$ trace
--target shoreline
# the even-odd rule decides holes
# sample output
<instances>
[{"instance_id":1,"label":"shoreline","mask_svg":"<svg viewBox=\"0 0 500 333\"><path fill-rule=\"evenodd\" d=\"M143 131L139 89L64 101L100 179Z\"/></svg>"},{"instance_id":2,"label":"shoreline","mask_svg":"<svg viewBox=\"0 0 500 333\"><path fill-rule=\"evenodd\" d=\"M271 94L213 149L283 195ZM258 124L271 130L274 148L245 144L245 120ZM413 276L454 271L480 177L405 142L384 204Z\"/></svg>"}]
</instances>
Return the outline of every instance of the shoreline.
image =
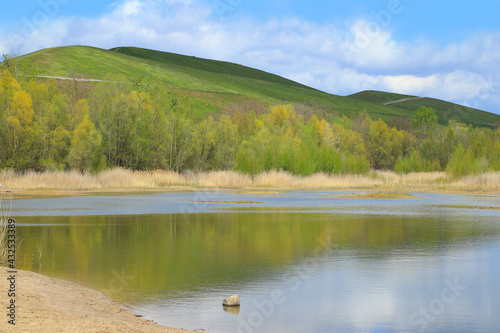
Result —
<instances>
[{"instance_id":1,"label":"shoreline","mask_svg":"<svg viewBox=\"0 0 500 333\"><path fill-rule=\"evenodd\" d=\"M269 192L275 194L288 192L305 191L320 191L351 192L353 191L365 193L386 192L396 192L404 194L419 193L453 194L468 195L500 195L500 190L482 189L448 189L417 187L413 188L390 186L383 187L323 188L261 187L237 188L201 187L150 188L116 188L90 189L86 190L82 189L75 190L71 189L42 189L34 190L24 189L0 190L0 197L11 200L45 198L56 198L86 196L110 196L151 194L162 193L180 193L204 191L237 191L238 193L256 195L260 194L265 195Z\"/></svg>"},{"instance_id":2,"label":"shoreline","mask_svg":"<svg viewBox=\"0 0 500 333\"><path fill-rule=\"evenodd\" d=\"M78 285L72 282L53 278L29 271L15 270L16 286L16 317L15 326L8 323L7 308L9 300L2 296L1 307L5 312L0 323L0 332L34 332L38 333L71 332L80 333L92 332L127 333L131 332L144 333L162 332L167 333L194 333L194 331L166 327L137 316L123 306L116 303L95 290ZM7 279L10 275L6 267L0 266L0 292L6 296L9 288Z\"/></svg>"},{"instance_id":3,"label":"shoreline","mask_svg":"<svg viewBox=\"0 0 500 333\"><path fill-rule=\"evenodd\" d=\"M12 171L0 171L0 194L14 198L59 197L67 196L131 194L173 192L188 192L216 190L229 190L245 192L318 190L325 191L351 190L364 191L386 191L448 193L477 193L500 194L500 171L466 176L457 179L451 178L446 172L425 172L400 175L390 171L373 171L365 175L332 175L319 173L308 176L298 176L282 171L271 171L251 176L232 171L222 171L191 173L182 174L170 171L134 171L123 169L110 169L95 175L71 171L38 173L34 172L19 174Z\"/></svg>"}]
</instances>

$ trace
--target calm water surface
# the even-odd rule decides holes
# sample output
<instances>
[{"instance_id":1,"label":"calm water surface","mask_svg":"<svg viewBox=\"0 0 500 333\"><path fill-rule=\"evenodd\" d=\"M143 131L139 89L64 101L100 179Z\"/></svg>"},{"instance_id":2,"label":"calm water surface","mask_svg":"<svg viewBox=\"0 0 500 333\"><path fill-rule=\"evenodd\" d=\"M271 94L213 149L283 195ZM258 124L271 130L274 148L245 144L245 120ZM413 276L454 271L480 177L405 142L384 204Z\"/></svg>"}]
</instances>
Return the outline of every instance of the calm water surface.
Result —
<instances>
[{"instance_id":1,"label":"calm water surface","mask_svg":"<svg viewBox=\"0 0 500 333\"><path fill-rule=\"evenodd\" d=\"M20 238L18 267L69 280L96 289L147 318L168 326L220 332L497 332L500 324L500 196L474 196L419 194L416 200L373 200L340 198L352 193L310 191L306 192L263 193L209 192L14 200L12 208ZM239 293L242 305L237 314L223 311L221 299Z\"/></svg>"}]
</instances>

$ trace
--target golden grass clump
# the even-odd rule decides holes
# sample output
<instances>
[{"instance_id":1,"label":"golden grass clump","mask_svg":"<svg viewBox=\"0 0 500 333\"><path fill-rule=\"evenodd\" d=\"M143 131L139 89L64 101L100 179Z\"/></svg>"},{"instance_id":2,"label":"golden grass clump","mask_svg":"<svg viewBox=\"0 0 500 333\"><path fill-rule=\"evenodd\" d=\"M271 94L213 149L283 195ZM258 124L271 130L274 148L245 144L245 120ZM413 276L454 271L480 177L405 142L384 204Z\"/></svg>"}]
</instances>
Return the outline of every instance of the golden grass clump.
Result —
<instances>
[{"instance_id":1,"label":"golden grass clump","mask_svg":"<svg viewBox=\"0 0 500 333\"><path fill-rule=\"evenodd\" d=\"M250 176L239 173L232 171L213 171L215 172L201 173L197 175L198 179L197 184L203 187L228 188L239 188L250 187L252 184L252 180Z\"/></svg>"},{"instance_id":2,"label":"golden grass clump","mask_svg":"<svg viewBox=\"0 0 500 333\"><path fill-rule=\"evenodd\" d=\"M392 171L375 171L374 173L375 177L381 179L384 185L390 187L420 188L426 189L427 188L433 188L440 184L444 183L448 175L444 172L422 172L405 174L401 175L396 173Z\"/></svg>"},{"instance_id":3,"label":"golden grass clump","mask_svg":"<svg viewBox=\"0 0 500 333\"><path fill-rule=\"evenodd\" d=\"M154 188L179 184L184 185L188 184L185 176L175 172L161 170L152 172L140 171L133 171L120 168L114 168L116 169L106 170L96 175L74 171L46 172L42 173L32 172L27 172L23 174L18 174L12 171L0 171L0 182L4 188L15 189L30 189L34 190L38 189L77 190L107 189L126 188Z\"/></svg>"},{"instance_id":4,"label":"golden grass clump","mask_svg":"<svg viewBox=\"0 0 500 333\"><path fill-rule=\"evenodd\" d=\"M64 189L69 188L74 189L95 188L99 188L95 180L92 176L74 171L62 172L46 172L42 173L34 172L27 172L23 174L18 174L9 170L0 172L0 182L4 188L23 189Z\"/></svg>"},{"instance_id":5,"label":"golden grass clump","mask_svg":"<svg viewBox=\"0 0 500 333\"><path fill-rule=\"evenodd\" d=\"M352 188L362 188L375 186L380 184L380 181L363 175L329 175L320 173L307 177L300 177L296 182L294 187L299 188L305 188L309 189L320 188L337 188L341 189Z\"/></svg>"},{"instance_id":6,"label":"golden grass clump","mask_svg":"<svg viewBox=\"0 0 500 333\"><path fill-rule=\"evenodd\" d=\"M264 172L258 175L254 176L253 183L252 185L258 187L270 187L287 188L294 187L293 185L296 178L290 174L286 172L273 170L273 171Z\"/></svg>"},{"instance_id":7,"label":"golden grass clump","mask_svg":"<svg viewBox=\"0 0 500 333\"><path fill-rule=\"evenodd\" d=\"M372 177L360 175L329 175L322 173L318 173L304 177L292 175L290 173L282 171L268 171L254 177L253 186L258 187L292 188L306 189L343 188L350 188L369 187L382 184L382 180L373 179Z\"/></svg>"},{"instance_id":8,"label":"golden grass clump","mask_svg":"<svg viewBox=\"0 0 500 333\"><path fill-rule=\"evenodd\" d=\"M170 171L159 170L151 172L149 171L134 171L118 168L114 169L108 170L102 172L96 176L99 188L152 188L182 184L186 184L186 178L182 175L178 173Z\"/></svg>"},{"instance_id":9,"label":"golden grass clump","mask_svg":"<svg viewBox=\"0 0 500 333\"><path fill-rule=\"evenodd\" d=\"M500 191L500 172L490 172L486 173L466 176L458 180L451 182L450 188L457 190L476 191Z\"/></svg>"}]
</instances>

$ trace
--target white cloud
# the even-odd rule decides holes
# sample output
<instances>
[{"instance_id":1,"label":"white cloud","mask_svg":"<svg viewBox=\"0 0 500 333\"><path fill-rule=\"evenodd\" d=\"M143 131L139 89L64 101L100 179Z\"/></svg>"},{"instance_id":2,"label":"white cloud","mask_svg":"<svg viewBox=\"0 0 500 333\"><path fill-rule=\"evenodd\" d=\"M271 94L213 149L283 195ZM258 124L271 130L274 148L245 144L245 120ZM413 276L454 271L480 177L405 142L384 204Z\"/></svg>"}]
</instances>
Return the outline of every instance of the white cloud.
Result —
<instances>
[{"instance_id":1,"label":"white cloud","mask_svg":"<svg viewBox=\"0 0 500 333\"><path fill-rule=\"evenodd\" d=\"M230 16L220 20L215 9L194 0L126 0L115 4L110 12L96 19L78 18L55 18L38 27L28 27L0 41L0 52L26 53L47 47L75 44L81 44L107 48L118 46L137 46L240 63L284 76L329 92L344 95L368 89L376 89L439 98L499 112L500 93L500 77L492 77L490 73L500 73L500 32L471 36L466 40L442 46L426 40L400 41L395 39L389 30L381 27L375 27L365 20L349 20L346 28L329 24L317 24L291 17L271 20L263 23L250 20L233 22ZM13 35L23 36L17 41Z\"/></svg>"},{"instance_id":2,"label":"white cloud","mask_svg":"<svg viewBox=\"0 0 500 333\"><path fill-rule=\"evenodd\" d=\"M138 14L139 10L140 10L141 4L139 1L135 0L133 1L129 1L124 3L120 6L118 10L122 16L127 17L129 16Z\"/></svg>"}]
</instances>

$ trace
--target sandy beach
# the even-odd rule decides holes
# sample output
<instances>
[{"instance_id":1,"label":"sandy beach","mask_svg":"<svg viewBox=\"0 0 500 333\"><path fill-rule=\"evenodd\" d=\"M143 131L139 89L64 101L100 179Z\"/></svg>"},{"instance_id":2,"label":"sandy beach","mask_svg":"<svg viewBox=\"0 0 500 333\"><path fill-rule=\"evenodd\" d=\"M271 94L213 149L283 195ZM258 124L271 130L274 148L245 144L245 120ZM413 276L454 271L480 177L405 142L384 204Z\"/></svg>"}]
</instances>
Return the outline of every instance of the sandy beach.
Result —
<instances>
[{"instance_id":1,"label":"sandy beach","mask_svg":"<svg viewBox=\"0 0 500 333\"><path fill-rule=\"evenodd\" d=\"M136 316L132 312L117 304L97 291L74 284L74 283L52 278L30 272L18 270L15 276L15 325L9 324L8 309L10 298L8 294L11 282L7 280L11 275L5 267L0 267L0 285L2 314L0 324L0 333L20 332L24 333L31 332L43 333L68 332L76 333L91 332L121 332L125 333L138 332L188 333L193 331L165 327Z\"/></svg>"}]
</instances>

